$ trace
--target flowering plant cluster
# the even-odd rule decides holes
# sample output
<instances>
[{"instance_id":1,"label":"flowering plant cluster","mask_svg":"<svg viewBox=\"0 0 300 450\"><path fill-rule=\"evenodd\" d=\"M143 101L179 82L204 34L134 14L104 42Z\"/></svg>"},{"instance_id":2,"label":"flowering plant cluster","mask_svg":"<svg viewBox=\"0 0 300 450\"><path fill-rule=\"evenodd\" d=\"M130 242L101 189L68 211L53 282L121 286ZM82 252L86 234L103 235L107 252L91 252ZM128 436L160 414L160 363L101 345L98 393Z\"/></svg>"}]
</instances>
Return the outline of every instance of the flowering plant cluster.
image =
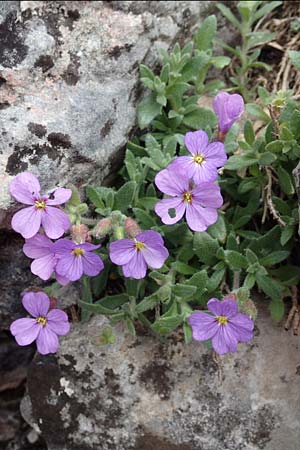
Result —
<instances>
[{"instance_id":1,"label":"flowering plant cluster","mask_svg":"<svg viewBox=\"0 0 300 450\"><path fill-rule=\"evenodd\" d=\"M138 108L139 127L146 132L128 143L123 168L119 171L123 183L119 189L88 185L86 192L89 205L83 203L74 185L69 189L59 188L47 195L41 195L39 181L30 173L19 174L11 183L11 193L14 198L27 206L16 213L11 226L25 238L24 252L31 260L31 271L43 280L55 279L50 299L42 292L24 292L22 305L34 318L19 319L11 324L11 331L20 345L26 345L36 340L39 352L44 354L56 351L58 343L57 336L66 334L69 329L66 313L55 308L55 287L80 280L82 287L80 304L82 320L86 320L94 313L103 314L110 318L112 324L122 321L134 336L137 321L160 335L166 335L181 325L187 344L193 339L205 342L220 354L236 351L238 343L252 340L256 308L250 296L250 290L254 287L269 297L272 317L279 321L284 313L283 298L291 296L300 278L294 247L297 243L299 218L297 195L300 186L297 162L300 154L300 118L298 105L288 93L268 94L264 88L258 88L259 103L245 105L251 120L246 120L242 134L238 123L245 110L243 96L224 92L221 81L205 83L209 67L223 68L231 62L227 56L213 56L213 45L216 28L216 16L209 16L196 33L194 41L181 49L177 43L171 53L162 52L162 67L158 76L145 66L141 66L141 80L150 91ZM208 95L213 98L212 109L200 106L199 97ZM262 124L258 133L254 131L253 122L257 116ZM299 320L295 314L291 320ZM296 182L291 176L293 169Z\"/></svg>"}]
</instances>

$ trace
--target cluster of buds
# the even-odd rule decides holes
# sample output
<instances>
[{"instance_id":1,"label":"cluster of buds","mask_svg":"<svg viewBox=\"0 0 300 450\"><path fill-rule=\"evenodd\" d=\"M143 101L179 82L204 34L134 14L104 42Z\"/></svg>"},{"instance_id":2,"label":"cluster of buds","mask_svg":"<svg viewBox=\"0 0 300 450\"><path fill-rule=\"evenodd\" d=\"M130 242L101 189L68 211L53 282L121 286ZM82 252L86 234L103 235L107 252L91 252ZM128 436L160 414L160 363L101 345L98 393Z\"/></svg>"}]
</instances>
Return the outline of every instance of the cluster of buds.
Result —
<instances>
[{"instance_id":1,"label":"cluster of buds","mask_svg":"<svg viewBox=\"0 0 300 450\"><path fill-rule=\"evenodd\" d=\"M70 232L72 240L77 244L81 244L87 242L91 242L91 237L89 233L89 230L87 226L83 224L79 224L81 225L72 225L70 229Z\"/></svg>"}]
</instances>

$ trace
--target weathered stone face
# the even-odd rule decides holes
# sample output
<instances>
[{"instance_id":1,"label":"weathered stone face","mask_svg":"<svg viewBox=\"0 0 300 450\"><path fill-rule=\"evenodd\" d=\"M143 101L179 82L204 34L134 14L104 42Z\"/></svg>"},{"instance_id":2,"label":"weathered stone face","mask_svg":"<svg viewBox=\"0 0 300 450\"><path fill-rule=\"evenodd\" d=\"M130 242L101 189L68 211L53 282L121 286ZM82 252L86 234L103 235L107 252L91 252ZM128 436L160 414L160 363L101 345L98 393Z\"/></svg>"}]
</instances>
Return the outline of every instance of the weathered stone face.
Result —
<instances>
[{"instance_id":1,"label":"weathered stone face","mask_svg":"<svg viewBox=\"0 0 300 450\"><path fill-rule=\"evenodd\" d=\"M260 307L255 339L251 344L239 346L238 354L224 356L217 365L210 352L201 344L194 342L188 346L183 343L181 336L175 335L162 342L150 335L139 335L136 340L118 326L114 330L117 342L113 345L100 345L99 337L108 320L98 316L87 324L74 325L70 334L61 340L61 347L57 356L37 357L31 367L28 382L28 393L32 406L32 416L23 408L26 420L36 422L50 450L86 450L90 449L113 450L260 450L295 450L298 446L299 434L300 366L298 338L291 336L272 323L267 311Z\"/></svg>"},{"instance_id":2,"label":"weathered stone face","mask_svg":"<svg viewBox=\"0 0 300 450\"><path fill-rule=\"evenodd\" d=\"M195 24L201 20L200 15L210 2L151 2L147 1L127 2L77 1L67 2L23 1L19 2L0 2L0 72L0 107L1 111L0 126L0 210L7 210L11 203L8 188L9 182L17 173L28 170L39 176L45 189L51 189L58 185L63 185L70 181L80 187L91 181L100 183L110 170L110 166L119 150L123 148L135 123L139 64L144 61L154 62L158 46L168 48L175 38L185 38Z\"/></svg>"}]
</instances>

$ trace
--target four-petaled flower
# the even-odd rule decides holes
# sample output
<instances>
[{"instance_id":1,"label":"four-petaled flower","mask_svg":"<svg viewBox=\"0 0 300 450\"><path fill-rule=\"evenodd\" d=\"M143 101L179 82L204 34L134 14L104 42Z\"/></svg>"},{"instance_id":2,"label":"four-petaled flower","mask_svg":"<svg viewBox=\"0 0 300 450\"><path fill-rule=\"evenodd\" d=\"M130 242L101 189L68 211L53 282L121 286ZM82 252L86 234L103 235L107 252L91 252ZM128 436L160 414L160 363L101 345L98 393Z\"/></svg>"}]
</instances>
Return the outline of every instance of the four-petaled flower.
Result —
<instances>
[{"instance_id":1,"label":"four-petaled flower","mask_svg":"<svg viewBox=\"0 0 300 450\"><path fill-rule=\"evenodd\" d=\"M133 239L123 239L115 241L110 244L110 258L113 263L122 266L124 276L139 279L146 277L147 265L154 269L158 269L162 267L169 254L168 251L164 245L164 241L159 233L151 230L138 233Z\"/></svg>"},{"instance_id":2,"label":"four-petaled flower","mask_svg":"<svg viewBox=\"0 0 300 450\"><path fill-rule=\"evenodd\" d=\"M67 314L63 311L58 309L53 309L49 310L50 306L50 300L46 294L42 292L28 292L24 294L22 301L24 307L34 318L23 318L15 320L10 326L10 330L19 345L23 346L31 344L32 342L36 340L37 348L38 352L44 355L57 352L59 343L58 340L58 336L68 334L70 327Z\"/></svg>"},{"instance_id":3,"label":"four-petaled flower","mask_svg":"<svg viewBox=\"0 0 300 450\"><path fill-rule=\"evenodd\" d=\"M90 276L95 276L99 274L104 267L103 262L99 255L92 253L92 251L97 249L102 245L94 245L89 243L77 244L67 239L60 239L54 243L54 249L55 255L58 260L56 267L56 273L72 281L80 279L83 274Z\"/></svg>"},{"instance_id":4,"label":"four-petaled flower","mask_svg":"<svg viewBox=\"0 0 300 450\"><path fill-rule=\"evenodd\" d=\"M223 354L236 351L238 342L249 342L253 337L254 322L246 315L238 312L238 306L235 300L226 300L220 301L212 297L207 304L207 309L213 313L213 315L201 311L193 312L188 319L192 329L194 339L198 341L212 340L212 345L215 351L219 354Z\"/></svg>"},{"instance_id":5,"label":"four-petaled flower","mask_svg":"<svg viewBox=\"0 0 300 450\"><path fill-rule=\"evenodd\" d=\"M31 264L31 272L39 277L44 280L48 280L52 275L55 271L57 262L58 260L55 254L55 244L46 236L40 233L29 239L26 239L23 249L24 252L27 257L34 259L34 260ZM70 280L62 276L57 273L55 273L57 281L62 285L68 284Z\"/></svg>"},{"instance_id":6,"label":"four-petaled flower","mask_svg":"<svg viewBox=\"0 0 300 450\"><path fill-rule=\"evenodd\" d=\"M185 136L184 143L192 156L178 156L168 167L168 169L176 171L176 173L180 172L190 178L197 184L204 182L214 181L218 178L218 173L217 169L225 164L227 158L224 146L224 144L220 142L213 142L209 144L207 135L203 130L192 132L188 132Z\"/></svg>"},{"instance_id":7,"label":"four-petaled flower","mask_svg":"<svg viewBox=\"0 0 300 450\"><path fill-rule=\"evenodd\" d=\"M214 98L213 105L214 110L218 117L219 125L219 129L222 133L226 134L233 124L240 118L244 111L244 101L242 96L238 94L229 94L225 92L221 92Z\"/></svg>"},{"instance_id":8,"label":"four-petaled flower","mask_svg":"<svg viewBox=\"0 0 300 450\"><path fill-rule=\"evenodd\" d=\"M180 173L176 173L167 169L164 169L155 176L155 183L160 191L172 197L170 198L165 198L159 201L155 206L155 212L160 216L163 223L170 225L179 221L185 213L188 226L194 231L200 232L205 231L208 227L216 222L218 218L217 208L222 207L223 201L219 187L211 182L201 182L198 186L192 187L189 178Z\"/></svg>"},{"instance_id":9,"label":"four-petaled flower","mask_svg":"<svg viewBox=\"0 0 300 450\"><path fill-rule=\"evenodd\" d=\"M71 224L67 215L61 209L53 207L65 203L70 199L72 192L70 189L59 188L55 190L51 196L40 194L40 185L38 179L32 174L27 171L16 176L10 185L10 194L19 202L30 206L19 211L12 217L12 228L26 239L33 237L39 231L41 224L47 236L52 239L56 239L62 236L65 231L68 230Z\"/></svg>"}]
</instances>

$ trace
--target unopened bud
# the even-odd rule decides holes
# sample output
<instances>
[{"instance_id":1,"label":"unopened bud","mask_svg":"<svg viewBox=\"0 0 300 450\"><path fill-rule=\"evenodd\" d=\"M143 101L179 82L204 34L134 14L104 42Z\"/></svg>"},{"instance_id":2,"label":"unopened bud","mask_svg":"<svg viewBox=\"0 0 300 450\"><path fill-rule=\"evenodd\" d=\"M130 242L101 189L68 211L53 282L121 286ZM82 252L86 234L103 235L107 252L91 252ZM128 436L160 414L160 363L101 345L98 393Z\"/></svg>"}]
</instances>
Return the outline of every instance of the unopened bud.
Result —
<instances>
[{"instance_id":1,"label":"unopened bud","mask_svg":"<svg viewBox=\"0 0 300 450\"><path fill-rule=\"evenodd\" d=\"M254 303L251 299L249 299L239 307L240 312L244 313L250 317L250 318L255 320L257 316L257 309Z\"/></svg>"},{"instance_id":2,"label":"unopened bud","mask_svg":"<svg viewBox=\"0 0 300 450\"><path fill-rule=\"evenodd\" d=\"M119 240L124 238L124 227L122 226L116 226L118 227L114 227L114 235L116 240Z\"/></svg>"},{"instance_id":3,"label":"unopened bud","mask_svg":"<svg viewBox=\"0 0 300 450\"><path fill-rule=\"evenodd\" d=\"M86 203L82 203L76 207L76 213L79 215L83 215L87 213L88 209L88 205Z\"/></svg>"},{"instance_id":4,"label":"unopened bud","mask_svg":"<svg viewBox=\"0 0 300 450\"><path fill-rule=\"evenodd\" d=\"M70 230L72 240L76 243L79 244L85 243L86 241L90 241L89 230L86 225L82 224L78 225L73 225Z\"/></svg>"},{"instance_id":5,"label":"unopened bud","mask_svg":"<svg viewBox=\"0 0 300 450\"><path fill-rule=\"evenodd\" d=\"M103 218L105 219L101 219L96 225L92 233L96 238L101 238L107 235L111 230L112 226L112 222L110 218Z\"/></svg>"},{"instance_id":6,"label":"unopened bud","mask_svg":"<svg viewBox=\"0 0 300 450\"><path fill-rule=\"evenodd\" d=\"M131 218L126 218L124 225L125 231L129 238L134 238L137 234L141 233L141 230L139 226L135 220Z\"/></svg>"}]
</instances>

